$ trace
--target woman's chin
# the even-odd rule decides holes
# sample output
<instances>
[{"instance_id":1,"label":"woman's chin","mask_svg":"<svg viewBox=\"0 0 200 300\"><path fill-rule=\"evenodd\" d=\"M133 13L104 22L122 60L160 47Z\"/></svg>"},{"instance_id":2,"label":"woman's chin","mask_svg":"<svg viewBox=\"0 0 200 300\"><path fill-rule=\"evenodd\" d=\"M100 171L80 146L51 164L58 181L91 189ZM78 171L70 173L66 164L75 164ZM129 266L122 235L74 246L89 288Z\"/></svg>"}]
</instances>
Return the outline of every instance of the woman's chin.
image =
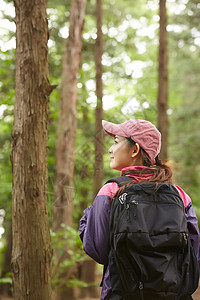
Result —
<instances>
[{"instance_id":1,"label":"woman's chin","mask_svg":"<svg viewBox=\"0 0 200 300\"><path fill-rule=\"evenodd\" d=\"M110 162L110 168L114 169L113 166L112 162Z\"/></svg>"},{"instance_id":2,"label":"woman's chin","mask_svg":"<svg viewBox=\"0 0 200 300\"><path fill-rule=\"evenodd\" d=\"M110 163L110 168L115 169L116 171L116 166L113 162L112 160Z\"/></svg>"},{"instance_id":3,"label":"woman's chin","mask_svg":"<svg viewBox=\"0 0 200 300\"><path fill-rule=\"evenodd\" d=\"M110 168L115 169L113 170L121 171L121 168L117 166L111 162L110 164Z\"/></svg>"}]
</instances>

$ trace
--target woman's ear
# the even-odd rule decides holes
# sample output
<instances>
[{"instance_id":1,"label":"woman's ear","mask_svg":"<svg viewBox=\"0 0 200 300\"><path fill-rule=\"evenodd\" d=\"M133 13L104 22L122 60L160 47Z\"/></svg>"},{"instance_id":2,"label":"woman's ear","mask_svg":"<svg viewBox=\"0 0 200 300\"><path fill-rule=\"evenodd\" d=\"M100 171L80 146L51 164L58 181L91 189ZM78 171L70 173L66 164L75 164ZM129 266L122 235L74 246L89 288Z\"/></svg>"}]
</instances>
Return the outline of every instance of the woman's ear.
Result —
<instances>
[{"instance_id":1,"label":"woman's ear","mask_svg":"<svg viewBox=\"0 0 200 300\"><path fill-rule=\"evenodd\" d=\"M133 146L132 151L132 157L135 158L137 157L140 152L140 147L136 142Z\"/></svg>"}]
</instances>

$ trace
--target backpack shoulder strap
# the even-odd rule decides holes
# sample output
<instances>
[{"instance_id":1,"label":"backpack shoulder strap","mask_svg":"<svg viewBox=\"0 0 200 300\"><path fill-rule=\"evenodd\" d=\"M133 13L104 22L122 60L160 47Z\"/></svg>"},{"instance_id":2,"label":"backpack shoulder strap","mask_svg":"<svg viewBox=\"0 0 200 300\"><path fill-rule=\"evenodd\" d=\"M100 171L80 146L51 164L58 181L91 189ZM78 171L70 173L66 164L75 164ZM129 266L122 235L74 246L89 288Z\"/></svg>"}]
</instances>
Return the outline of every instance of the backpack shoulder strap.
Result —
<instances>
[{"instance_id":1,"label":"backpack shoulder strap","mask_svg":"<svg viewBox=\"0 0 200 300\"><path fill-rule=\"evenodd\" d=\"M105 182L105 184L112 182L116 182L120 187L126 184L132 180L130 177L126 176L122 176L118 177L112 178ZM109 264L105 265L104 266L102 279L100 285L101 287L103 284L103 282L105 275L108 265Z\"/></svg>"},{"instance_id":2,"label":"backpack shoulder strap","mask_svg":"<svg viewBox=\"0 0 200 300\"><path fill-rule=\"evenodd\" d=\"M127 176L119 176L121 177L116 177L108 180L105 184L108 183L112 182L116 182L120 187L125 185L129 182L133 180L129 177Z\"/></svg>"}]
</instances>

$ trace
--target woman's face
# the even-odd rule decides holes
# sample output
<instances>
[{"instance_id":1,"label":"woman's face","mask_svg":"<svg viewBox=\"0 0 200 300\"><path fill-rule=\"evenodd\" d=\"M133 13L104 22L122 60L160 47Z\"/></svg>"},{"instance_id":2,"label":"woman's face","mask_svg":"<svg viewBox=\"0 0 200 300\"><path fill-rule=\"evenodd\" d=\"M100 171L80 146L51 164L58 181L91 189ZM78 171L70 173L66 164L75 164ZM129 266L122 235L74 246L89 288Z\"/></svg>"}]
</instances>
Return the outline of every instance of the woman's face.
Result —
<instances>
[{"instance_id":1,"label":"woman's face","mask_svg":"<svg viewBox=\"0 0 200 300\"><path fill-rule=\"evenodd\" d=\"M111 168L116 170L120 170L126 167L133 166L134 164L134 159L135 145L131 147L128 141L125 137L116 136L114 140L114 144L110 147L109 151L110 155L110 166Z\"/></svg>"}]
</instances>

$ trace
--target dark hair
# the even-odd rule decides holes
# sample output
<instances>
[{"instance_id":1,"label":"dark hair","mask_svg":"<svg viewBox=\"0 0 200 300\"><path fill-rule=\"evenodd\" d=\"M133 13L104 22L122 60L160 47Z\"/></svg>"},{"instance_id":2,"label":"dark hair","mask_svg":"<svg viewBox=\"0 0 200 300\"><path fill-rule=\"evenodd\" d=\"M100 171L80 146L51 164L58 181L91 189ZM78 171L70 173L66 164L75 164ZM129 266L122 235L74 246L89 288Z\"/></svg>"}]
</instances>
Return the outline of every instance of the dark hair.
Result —
<instances>
[{"instance_id":1,"label":"dark hair","mask_svg":"<svg viewBox=\"0 0 200 300\"><path fill-rule=\"evenodd\" d=\"M137 181L134 179L124 186L120 188L119 189L115 195L119 195L124 192L123 191L125 187L134 183L152 182L161 183L173 183L172 180L172 169L166 164L161 162L161 161L158 156L155 159L155 165L152 165L152 163L149 156L146 152L145 150L140 147L140 153L142 157L143 161L143 166L144 166L148 167L138 172L138 170L134 170L124 171L121 176L126 175L136 175L137 173L139 179ZM137 143L130 138L126 138L131 146L132 146ZM145 179L141 177L143 177L142 175L144 174L152 174L152 175L150 179Z\"/></svg>"}]
</instances>

